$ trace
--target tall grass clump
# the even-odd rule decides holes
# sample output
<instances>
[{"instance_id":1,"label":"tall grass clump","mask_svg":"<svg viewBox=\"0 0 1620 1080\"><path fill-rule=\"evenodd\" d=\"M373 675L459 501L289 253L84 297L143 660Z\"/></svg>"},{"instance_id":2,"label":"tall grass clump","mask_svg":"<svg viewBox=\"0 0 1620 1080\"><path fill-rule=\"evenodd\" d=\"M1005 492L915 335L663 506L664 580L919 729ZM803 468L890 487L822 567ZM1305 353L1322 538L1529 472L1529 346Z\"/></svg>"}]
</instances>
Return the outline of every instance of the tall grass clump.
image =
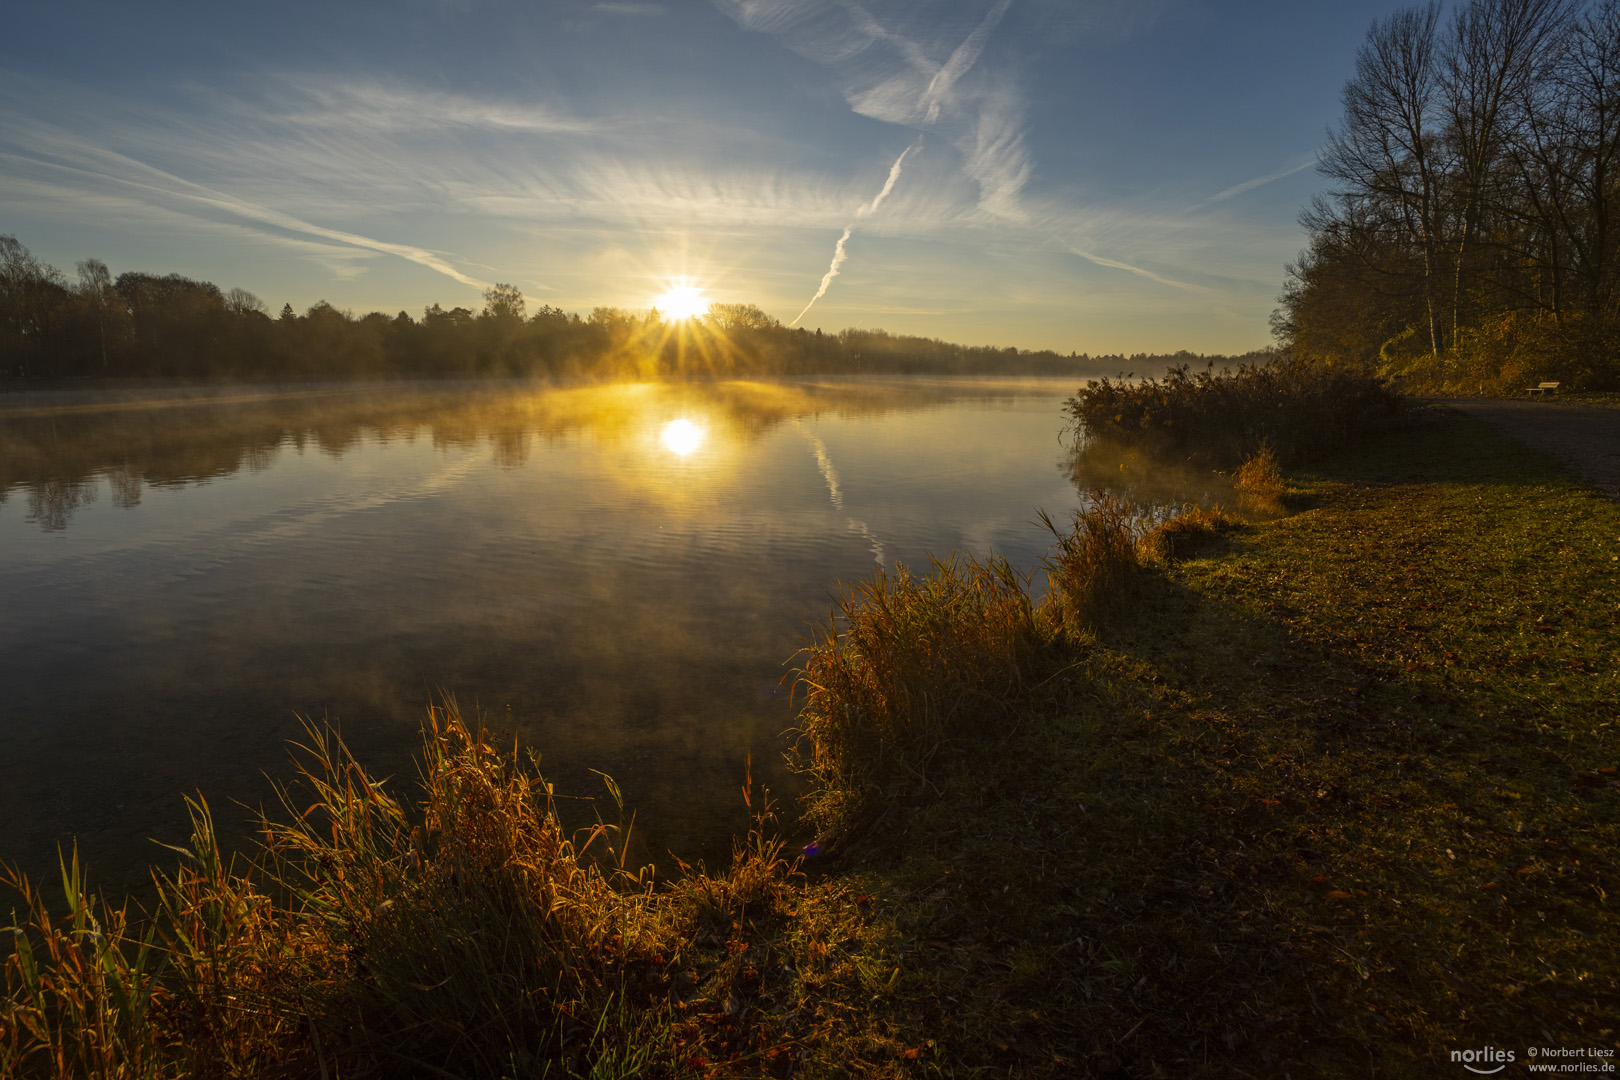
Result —
<instances>
[{"instance_id":1,"label":"tall grass clump","mask_svg":"<svg viewBox=\"0 0 1620 1080\"><path fill-rule=\"evenodd\" d=\"M825 838L855 829L887 799L926 791L936 759L946 745L971 739L1011 720L1055 654L1050 646L1060 638L1079 640L1125 610L1141 569L1147 528L1140 510L1099 490L1065 529L1040 514L1055 540L1047 561L1048 589L1039 604L1032 600L1027 583L1000 557L982 561L959 555L933 564L933 573L920 578L899 567L893 574L882 571L842 593L831 621L803 649L798 685L805 695L798 719L797 765L812 781L805 818Z\"/></svg>"},{"instance_id":2,"label":"tall grass clump","mask_svg":"<svg viewBox=\"0 0 1620 1080\"><path fill-rule=\"evenodd\" d=\"M44 899L23 876L8 868L0 878L20 895L25 917L11 913L12 954L6 956L0 981L7 995L0 1005L0 1076L146 1077L160 1075L161 1051L151 1038L152 1013L162 1007L163 995L158 976L164 962L150 935L134 934L127 905L111 910L88 890L76 851L61 863L66 919L54 922Z\"/></svg>"},{"instance_id":3,"label":"tall grass clump","mask_svg":"<svg viewBox=\"0 0 1620 1080\"><path fill-rule=\"evenodd\" d=\"M273 880L288 892L305 932L320 942L322 956L343 958L337 970L307 981L304 1006L329 1027L328 1041L353 1053L402 1062L457 1063L458 1071L495 1076L515 1069L524 1074L588 1048L604 1017L617 1011L625 968L655 951L662 926L642 876L624 867L617 829L600 823L574 834L559 819L551 788L515 750L500 751L449 711L431 712L421 777L426 795L419 820L367 775L334 736L313 732L301 785L313 802L306 808L290 792L283 800L292 820L268 829Z\"/></svg>"},{"instance_id":4,"label":"tall grass clump","mask_svg":"<svg viewBox=\"0 0 1620 1080\"><path fill-rule=\"evenodd\" d=\"M953 556L948 562L934 561L931 575L916 577L902 567L885 570L841 593L833 616L804 649L798 684L805 695L798 719L797 763L815 785L807 803L807 819L824 832L848 826L872 797L925 789L931 763L944 743L1002 715L1028 675L1042 639L1034 606L1024 583L1005 560Z\"/></svg>"},{"instance_id":5,"label":"tall grass clump","mask_svg":"<svg viewBox=\"0 0 1620 1080\"><path fill-rule=\"evenodd\" d=\"M1096 444L1184 460L1210 468L1234 468L1266 446L1283 462L1305 460L1349 445L1389 421L1398 411L1398 399L1374 376L1284 357L1265 365L1194 373L1185 365L1171 369L1161 378L1136 381L1090 380L1065 404L1077 450Z\"/></svg>"},{"instance_id":6,"label":"tall grass clump","mask_svg":"<svg viewBox=\"0 0 1620 1080\"><path fill-rule=\"evenodd\" d=\"M0 1004L0 1075L55 1077L239 1076L273 1071L312 1076L422 1075L520 1076L626 1075L657 1057L668 1040L667 1003L646 989L678 922L674 906L623 860L625 828L598 822L576 831L567 827L533 761L495 747L451 708L432 711L425 737L421 802L409 807L366 774L336 734L311 727L296 783L282 792L287 822L261 821L266 843L258 859L243 863L221 853L206 803L191 802L193 835L174 874L154 874L158 901L143 920L120 911L99 915L75 859L63 869L68 918L54 921L41 894L14 871L7 878L23 899L3 969L4 1000Z\"/></svg>"},{"instance_id":7,"label":"tall grass clump","mask_svg":"<svg viewBox=\"0 0 1620 1080\"><path fill-rule=\"evenodd\" d=\"M1233 473L1233 486L1237 494L1240 506L1260 512L1277 512L1281 510L1286 487L1277 458L1270 445L1263 443L1256 452L1247 458Z\"/></svg>"},{"instance_id":8,"label":"tall grass clump","mask_svg":"<svg viewBox=\"0 0 1620 1080\"><path fill-rule=\"evenodd\" d=\"M1145 558L1158 562L1167 562L1185 554L1191 549L1240 526L1242 521L1219 507L1206 508L1191 508L1159 524L1147 532L1141 543L1141 550Z\"/></svg>"},{"instance_id":9,"label":"tall grass clump","mask_svg":"<svg viewBox=\"0 0 1620 1080\"><path fill-rule=\"evenodd\" d=\"M1098 628L1125 608L1141 566L1147 529L1139 508L1099 490L1092 492L1089 506L1075 512L1068 530L1061 530L1043 510L1039 516L1043 525L1053 534L1054 542L1047 559L1048 591L1042 606L1044 620L1054 632L1072 637Z\"/></svg>"}]
</instances>

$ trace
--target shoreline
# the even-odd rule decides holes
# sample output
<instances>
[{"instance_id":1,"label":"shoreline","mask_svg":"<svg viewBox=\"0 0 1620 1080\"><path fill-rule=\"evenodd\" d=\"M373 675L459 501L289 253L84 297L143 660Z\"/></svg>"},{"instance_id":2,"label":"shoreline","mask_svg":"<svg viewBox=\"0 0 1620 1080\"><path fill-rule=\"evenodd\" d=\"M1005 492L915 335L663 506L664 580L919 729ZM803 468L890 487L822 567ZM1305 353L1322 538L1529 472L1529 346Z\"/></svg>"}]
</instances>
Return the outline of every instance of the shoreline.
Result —
<instances>
[{"instance_id":1,"label":"shoreline","mask_svg":"<svg viewBox=\"0 0 1620 1080\"><path fill-rule=\"evenodd\" d=\"M1287 473L1286 516L1267 523L1204 528L1129 579L1130 603L1079 623L1030 659L1018 686L973 700L929 755L926 774L888 786L844 843L798 867L764 817L727 874L689 874L655 895L679 932L601 969L618 973L634 1015L612 1031L625 1072L664 1061L660 1075L906 1076L984 1068L1019 1076L1300 1074L1428 1074L1459 1046L1615 1046L1615 1028L1598 1003L1620 991L1620 950L1603 898L1620 887L1619 696L1620 508L1573 483L1548 460L1455 413L1420 408L1405 425L1367 445ZM292 1059L315 1074L307 1037L289 1034Z\"/></svg>"}]
</instances>

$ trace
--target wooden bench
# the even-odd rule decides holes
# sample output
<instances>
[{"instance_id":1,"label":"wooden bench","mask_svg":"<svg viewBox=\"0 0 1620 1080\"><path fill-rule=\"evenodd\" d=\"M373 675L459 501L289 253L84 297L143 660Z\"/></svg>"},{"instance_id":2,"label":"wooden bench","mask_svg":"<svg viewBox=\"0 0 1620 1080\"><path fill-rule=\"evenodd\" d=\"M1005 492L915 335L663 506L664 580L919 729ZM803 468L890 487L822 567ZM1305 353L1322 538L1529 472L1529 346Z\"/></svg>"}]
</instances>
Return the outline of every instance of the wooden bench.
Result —
<instances>
[{"instance_id":1,"label":"wooden bench","mask_svg":"<svg viewBox=\"0 0 1620 1080\"><path fill-rule=\"evenodd\" d=\"M1561 382L1555 381L1543 381L1538 386L1525 389L1528 394L1544 394L1556 390L1561 386Z\"/></svg>"}]
</instances>

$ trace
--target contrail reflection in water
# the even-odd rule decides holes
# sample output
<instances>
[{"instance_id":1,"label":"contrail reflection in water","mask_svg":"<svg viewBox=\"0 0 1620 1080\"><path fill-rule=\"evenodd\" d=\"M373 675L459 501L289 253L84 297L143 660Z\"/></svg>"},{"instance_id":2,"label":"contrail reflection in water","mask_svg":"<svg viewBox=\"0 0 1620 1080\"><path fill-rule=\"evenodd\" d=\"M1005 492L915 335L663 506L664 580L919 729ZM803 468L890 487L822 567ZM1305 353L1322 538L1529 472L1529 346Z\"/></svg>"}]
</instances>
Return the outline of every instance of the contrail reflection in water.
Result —
<instances>
[{"instance_id":1,"label":"contrail reflection in water","mask_svg":"<svg viewBox=\"0 0 1620 1080\"><path fill-rule=\"evenodd\" d=\"M830 499L835 509L844 511L844 503L842 489L836 468L831 461L822 439L806 429L798 419L793 419L792 424L810 443L820 473L828 487ZM876 562L881 567L887 565L883 542L871 530L866 522L846 516L846 523L849 530L862 536L867 540Z\"/></svg>"}]
</instances>

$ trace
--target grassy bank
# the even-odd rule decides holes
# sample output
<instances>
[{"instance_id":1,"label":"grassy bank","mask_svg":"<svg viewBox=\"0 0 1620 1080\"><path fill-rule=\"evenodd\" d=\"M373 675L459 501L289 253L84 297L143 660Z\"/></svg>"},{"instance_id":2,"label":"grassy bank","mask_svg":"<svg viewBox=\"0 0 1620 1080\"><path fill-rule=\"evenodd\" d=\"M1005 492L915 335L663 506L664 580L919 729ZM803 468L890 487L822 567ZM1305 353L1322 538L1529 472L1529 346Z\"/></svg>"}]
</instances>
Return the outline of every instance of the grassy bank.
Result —
<instances>
[{"instance_id":1,"label":"grassy bank","mask_svg":"<svg viewBox=\"0 0 1620 1080\"><path fill-rule=\"evenodd\" d=\"M884 868L867 880L902 943L892 1013L937 1041L941 1072L1031 1075L1448 1076L1450 1049L1615 1045L1620 949L1610 898L1618 885L1620 702L1620 511L1561 476L1548 461L1463 418L1420 411L1410 426L1353 455L1293 476L1291 517L1220 534L1139 578L1136 603L1066 655L1070 665L1032 691L1020 723L968 748L936 797L897 811L853 861Z\"/></svg>"},{"instance_id":2,"label":"grassy bank","mask_svg":"<svg viewBox=\"0 0 1620 1080\"><path fill-rule=\"evenodd\" d=\"M261 870L231 878L210 862L202 828L143 958L105 914L33 932L35 966L10 957L0 1060L14 1074L400 1076L1417 1076L1452 1075L1451 1049L1615 1046L1620 949L1610 898L1620 886L1620 668L1620 508L1579 488L1544 459L1455 414L1418 409L1403 426L1353 454L1261 480L1288 513L1258 526L1207 514L1141 537L1115 506L1058 529L1051 600L1037 605L1006 567L956 562L930 576L882 578L847 596L845 617L805 654L799 756L820 785L808 808L819 833L811 858L790 860L763 812L728 870L651 884L616 862L621 832L564 833L533 770L445 717L428 741L424 808L368 782L335 744L320 749ZM101 1058L18 1054L65 1031Z\"/></svg>"}]
</instances>

